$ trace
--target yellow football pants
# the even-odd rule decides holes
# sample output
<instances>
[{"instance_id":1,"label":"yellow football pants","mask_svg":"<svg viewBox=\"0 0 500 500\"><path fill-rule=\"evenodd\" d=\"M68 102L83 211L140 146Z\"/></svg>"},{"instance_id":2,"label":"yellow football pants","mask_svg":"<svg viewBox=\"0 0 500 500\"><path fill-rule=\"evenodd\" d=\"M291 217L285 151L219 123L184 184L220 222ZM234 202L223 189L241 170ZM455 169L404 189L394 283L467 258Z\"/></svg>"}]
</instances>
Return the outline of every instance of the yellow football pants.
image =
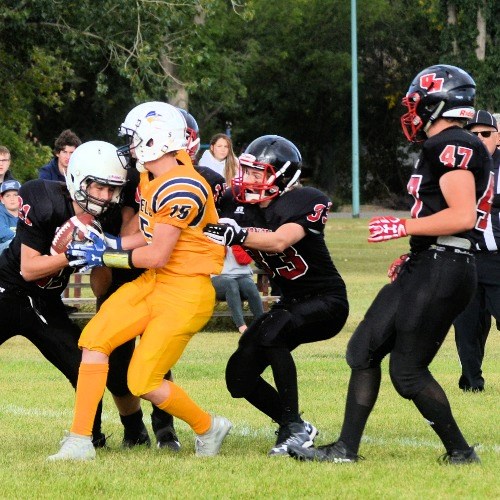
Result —
<instances>
[{"instance_id":1,"label":"yellow football pants","mask_svg":"<svg viewBox=\"0 0 500 500\"><path fill-rule=\"evenodd\" d=\"M166 372L174 366L191 338L206 324L212 315L215 302L215 292L209 276L156 276L155 270L149 270L135 280L124 285L111 296L87 325L83 331L79 341L79 347L98 351L109 355L117 347L141 334L139 343L134 352L128 371L128 387L134 395L140 396L160 387Z\"/></svg>"}]
</instances>

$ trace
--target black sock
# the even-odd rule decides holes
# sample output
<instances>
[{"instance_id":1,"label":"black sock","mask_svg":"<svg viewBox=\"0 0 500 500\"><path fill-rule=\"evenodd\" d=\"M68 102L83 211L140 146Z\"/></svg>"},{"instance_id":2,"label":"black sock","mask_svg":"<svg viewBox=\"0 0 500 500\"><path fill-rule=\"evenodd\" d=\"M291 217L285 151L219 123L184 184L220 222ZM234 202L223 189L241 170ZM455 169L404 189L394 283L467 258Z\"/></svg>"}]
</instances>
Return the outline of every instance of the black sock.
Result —
<instances>
[{"instance_id":1,"label":"black sock","mask_svg":"<svg viewBox=\"0 0 500 500\"><path fill-rule=\"evenodd\" d=\"M462 434L452 414L450 405L445 393L437 381L433 380L430 384L415 397L413 401L417 408L425 419L430 423L432 428L440 438L448 452L455 450L468 450L469 446Z\"/></svg>"},{"instance_id":2,"label":"black sock","mask_svg":"<svg viewBox=\"0 0 500 500\"><path fill-rule=\"evenodd\" d=\"M274 421L279 423L281 418L282 411L280 398L276 389L261 377L260 376L256 383L253 391L245 396L245 399L251 404L259 410L270 417Z\"/></svg>"},{"instance_id":3,"label":"black sock","mask_svg":"<svg viewBox=\"0 0 500 500\"><path fill-rule=\"evenodd\" d=\"M143 413L140 408L138 411L130 415L124 416L120 415L120 419L124 427L124 439L136 439L143 430L144 430L145 426L143 422Z\"/></svg>"},{"instance_id":4,"label":"black sock","mask_svg":"<svg viewBox=\"0 0 500 500\"><path fill-rule=\"evenodd\" d=\"M379 365L373 368L362 370L352 370L348 390L345 411L344 420L339 440L345 444L348 450L354 454L357 454L364 429L369 416L373 408L377 398L379 390L381 377L381 369Z\"/></svg>"},{"instance_id":5,"label":"black sock","mask_svg":"<svg viewBox=\"0 0 500 500\"><path fill-rule=\"evenodd\" d=\"M166 412L160 409L152 403L153 411L151 417L152 428L155 435L159 435L157 434L164 429L169 427L173 429L174 427L174 423L173 416Z\"/></svg>"},{"instance_id":6,"label":"black sock","mask_svg":"<svg viewBox=\"0 0 500 500\"><path fill-rule=\"evenodd\" d=\"M265 351L271 367L278 394L280 398L282 412L279 420L280 424L286 424L292 422L302 422L299 415L298 398L298 390L296 366L291 353L287 347L267 347Z\"/></svg>"}]
</instances>

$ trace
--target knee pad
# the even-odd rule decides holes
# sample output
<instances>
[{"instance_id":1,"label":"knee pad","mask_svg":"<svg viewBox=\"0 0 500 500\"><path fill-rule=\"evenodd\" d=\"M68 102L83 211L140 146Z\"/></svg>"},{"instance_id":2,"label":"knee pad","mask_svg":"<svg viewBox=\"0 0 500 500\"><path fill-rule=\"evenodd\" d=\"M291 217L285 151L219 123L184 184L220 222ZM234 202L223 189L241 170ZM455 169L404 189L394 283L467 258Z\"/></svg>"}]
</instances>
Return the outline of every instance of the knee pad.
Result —
<instances>
[{"instance_id":1,"label":"knee pad","mask_svg":"<svg viewBox=\"0 0 500 500\"><path fill-rule=\"evenodd\" d=\"M370 342L371 336L369 333L361 329L362 322L352 336L348 343L346 355L346 360L350 368L354 370L359 370L371 368L374 364L370 351Z\"/></svg>"},{"instance_id":2,"label":"knee pad","mask_svg":"<svg viewBox=\"0 0 500 500\"><path fill-rule=\"evenodd\" d=\"M391 380L394 387L400 396L406 399L411 400L431 382L433 378L429 370L426 368L419 369L408 367L405 363L398 360L394 360L394 356L391 355L389 370Z\"/></svg>"},{"instance_id":3,"label":"knee pad","mask_svg":"<svg viewBox=\"0 0 500 500\"><path fill-rule=\"evenodd\" d=\"M115 396L122 397L130 394L130 392L127 381L127 374L129 365L135 346L135 339L120 346L111 353L109 360L109 369L107 383L108 390Z\"/></svg>"},{"instance_id":4,"label":"knee pad","mask_svg":"<svg viewBox=\"0 0 500 500\"><path fill-rule=\"evenodd\" d=\"M288 310L282 309L276 309L263 316L258 329L257 336L259 345L265 347L287 347L286 338L286 332L293 327L293 316Z\"/></svg>"},{"instance_id":5,"label":"knee pad","mask_svg":"<svg viewBox=\"0 0 500 500\"><path fill-rule=\"evenodd\" d=\"M253 391L256 385L257 381L265 367L261 369L257 362L258 358L254 349L240 347L230 358L227 364L225 376L226 380L226 386L228 390L233 398L240 398L245 397Z\"/></svg>"}]
</instances>

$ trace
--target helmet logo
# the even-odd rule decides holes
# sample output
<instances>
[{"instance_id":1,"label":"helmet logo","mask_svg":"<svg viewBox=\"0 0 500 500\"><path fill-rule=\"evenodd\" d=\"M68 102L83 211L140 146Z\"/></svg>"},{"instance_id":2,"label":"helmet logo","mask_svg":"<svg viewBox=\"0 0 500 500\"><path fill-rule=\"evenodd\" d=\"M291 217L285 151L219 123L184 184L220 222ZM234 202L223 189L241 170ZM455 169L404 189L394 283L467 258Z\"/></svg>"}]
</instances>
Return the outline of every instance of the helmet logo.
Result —
<instances>
[{"instance_id":1,"label":"helmet logo","mask_svg":"<svg viewBox=\"0 0 500 500\"><path fill-rule=\"evenodd\" d=\"M420 86L424 89L429 93L439 92L442 91L444 80L444 78L436 78L436 73L432 73L428 74L420 76Z\"/></svg>"}]
</instances>

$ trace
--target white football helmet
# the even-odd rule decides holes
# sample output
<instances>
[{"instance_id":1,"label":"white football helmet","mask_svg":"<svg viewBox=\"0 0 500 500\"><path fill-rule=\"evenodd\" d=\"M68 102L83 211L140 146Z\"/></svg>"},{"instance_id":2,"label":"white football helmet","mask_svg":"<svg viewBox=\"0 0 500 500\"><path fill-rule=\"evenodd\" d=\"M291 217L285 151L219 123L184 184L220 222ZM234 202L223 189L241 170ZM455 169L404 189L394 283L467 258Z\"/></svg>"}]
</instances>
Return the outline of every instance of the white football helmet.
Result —
<instances>
[{"instance_id":1,"label":"white football helmet","mask_svg":"<svg viewBox=\"0 0 500 500\"><path fill-rule=\"evenodd\" d=\"M117 155L117 148L112 144L102 141L89 141L79 146L71 156L66 175L66 184L72 199L85 211L97 217L107 210L111 204L120 202L122 188L126 183L126 171L123 167ZM115 187L111 201L100 200L88 194L88 186L93 182Z\"/></svg>"}]
</instances>

